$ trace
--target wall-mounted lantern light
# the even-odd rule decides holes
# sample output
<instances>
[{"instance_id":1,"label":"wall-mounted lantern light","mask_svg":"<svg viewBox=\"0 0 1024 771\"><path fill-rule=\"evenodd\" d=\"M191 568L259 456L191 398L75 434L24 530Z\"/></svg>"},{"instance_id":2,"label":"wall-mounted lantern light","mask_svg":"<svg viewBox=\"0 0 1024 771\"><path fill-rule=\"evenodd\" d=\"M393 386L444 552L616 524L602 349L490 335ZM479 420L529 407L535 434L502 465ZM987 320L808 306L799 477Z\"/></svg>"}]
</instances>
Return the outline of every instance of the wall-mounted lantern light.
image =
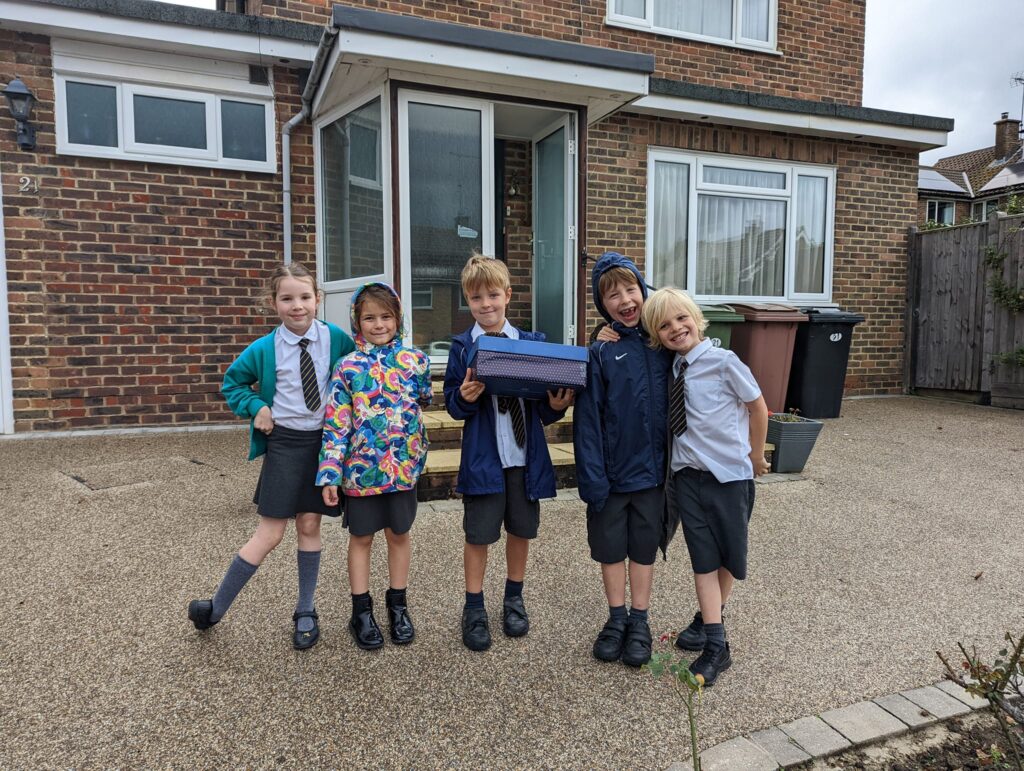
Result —
<instances>
[{"instance_id":1,"label":"wall-mounted lantern light","mask_svg":"<svg viewBox=\"0 0 1024 771\"><path fill-rule=\"evenodd\" d=\"M16 122L18 144L21 149L27 151L34 150L36 145L35 128L28 123L35 101L35 96L19 78L15 77L3 90L3 94L8 103L11 114Z\"/></svg>"}]
</instances>

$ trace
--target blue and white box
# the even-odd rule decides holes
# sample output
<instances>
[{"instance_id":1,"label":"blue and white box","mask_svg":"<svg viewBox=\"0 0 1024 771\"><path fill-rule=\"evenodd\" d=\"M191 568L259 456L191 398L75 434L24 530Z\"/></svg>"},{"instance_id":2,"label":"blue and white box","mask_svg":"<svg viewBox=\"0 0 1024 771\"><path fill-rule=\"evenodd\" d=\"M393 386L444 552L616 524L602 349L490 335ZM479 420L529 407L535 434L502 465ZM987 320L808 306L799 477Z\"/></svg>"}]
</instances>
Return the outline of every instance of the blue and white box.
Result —
<instances>
[{"instance_id":1,"label":"blue and white box","mask_svg":"<svg viewBox=\"0 0 1024 771\"><path fill-rule=\"evenodd\" d=\"M588 350L583 347L481 335L470 350L468 366L473 369L474 378L484 383L488 394L529 399L546 399L548 391L563 388L581 390L586 384Z\"/></svg>"}]
</instances>

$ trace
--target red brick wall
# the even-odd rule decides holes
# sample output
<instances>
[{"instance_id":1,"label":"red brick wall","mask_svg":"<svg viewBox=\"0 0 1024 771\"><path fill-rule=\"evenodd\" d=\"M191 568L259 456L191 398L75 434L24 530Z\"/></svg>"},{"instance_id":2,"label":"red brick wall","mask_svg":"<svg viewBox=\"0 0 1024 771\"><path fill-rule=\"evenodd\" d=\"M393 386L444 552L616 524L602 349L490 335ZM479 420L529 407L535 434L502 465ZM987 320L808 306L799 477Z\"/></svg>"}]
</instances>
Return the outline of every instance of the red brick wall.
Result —
<instances>
[{"instance_id":1,"label":"red brick wall","mask_svg":"<svg viewBox=\"0 0 1024 771\"><path fill-rule=\"evenodd\" d=\"M0 179L3 189L16 431L180 423L231 419L218 392L225 367L247 343L269 330L273 321L262 298L265 275L282 256L280 176L56 155L49 38L0 30L0 80L20 76L36 94L37 150L26 154L13 146L14 126L7 110L0 110ZM314 265L313 167L310 127L297 128L293 139L295 231L294 260ZM280 68L276 70L278 125L299 110L296 72ZM38 184L38 192L19 193L18 179L25 175Z\"/></svg>"},{"instance_id":2,"label":"red brick wall","mask_svg":"<svg viewBox=\"0 0 1024 771\"><path fill-rule=\"evenodd\" d=\"M521 329L532 330L533 285L532 230L532 166L531 145L527 142L515 142L510 140L505 142L505 180L507 213L504 217L506 260L511 276L513 293L507 315L511 323ZM508 187L514 175L516 180L517 194L513 197L507 197ZM501 238L500 232L495 238Z\"/></svg>"},{"instance_id":3,"label":"red brick wall","mask_svg":"<svg viewBox=\"0 0 1024 771\"><path fill-rule=\"evenodd\" d=\"M845 309L866 314L869 320L855 328L846 394L897 393L902 389L904 296L906 277L907 228L913 223L916 203L917 155L914 151L759 131L724 128L620 113L592 127L589 134L588 197L588 252L595 258L610 248L626 255L644 269L646 216L647 152L648 145L837 166L833 299ZM590 274L587 270L587 330L601 319L589 299Z\"/></svg>"},{"instance_id":4,"label":"red brick wall","mask_svg":"<svg viewBox=\"0 0 1024 771\"><path fill-rule=\"evenodd\" d=\"M862 97L865 0L778 0L778 54L764 53L605 25L606 0L556 0L499 2L476 0L348 0L347 5L627 51L653 54L656 58L656 76L727 88L733 87L784 96L859 105ZM327 21L334 0L264 0L261 14L286 19L322 24Z\"/></svg>"}]
</instances>

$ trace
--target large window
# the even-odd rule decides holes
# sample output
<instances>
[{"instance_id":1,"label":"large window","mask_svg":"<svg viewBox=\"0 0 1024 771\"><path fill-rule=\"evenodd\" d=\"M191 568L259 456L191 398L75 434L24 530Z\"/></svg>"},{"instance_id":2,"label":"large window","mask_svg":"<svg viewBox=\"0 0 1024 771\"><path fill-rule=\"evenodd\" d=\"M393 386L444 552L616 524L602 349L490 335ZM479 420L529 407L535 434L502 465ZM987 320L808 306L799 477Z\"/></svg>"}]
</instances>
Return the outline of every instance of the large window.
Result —
<instances>
[{"instance_id":1,"label":"large window","mask_svg":"<svg viewBox=\"0 0 1024 771\"><path fill-rule=\"evenodd\" d=\"M651 150L648 189L648 280L655 286L677 285L705 301L756 300L830 301L835 174L832 168L766 162L725 156L692 155L671 150Z\"/></svg>"},{"instance_id":2,"label":"large window","mask_svg":"<svg viewBox=\"0 0 1024 771\"><path fill-rule=\"evenodd\" d=\"M674 36L751 48L774 50L776 46L776 26L777 0L608 0L608 24L631 27Z\"/></svg>"},{"instance_id":3,"label":"large window","mask_svg":"<svg viewBox=\"0 0 1024 771\"><path fill-rule=\"evenodd\" d=\"M955 216L955 201L929 200L927 203L926 221L933 222L942 225L950 225L954 224Z\"/></svg>"}]
</instances>

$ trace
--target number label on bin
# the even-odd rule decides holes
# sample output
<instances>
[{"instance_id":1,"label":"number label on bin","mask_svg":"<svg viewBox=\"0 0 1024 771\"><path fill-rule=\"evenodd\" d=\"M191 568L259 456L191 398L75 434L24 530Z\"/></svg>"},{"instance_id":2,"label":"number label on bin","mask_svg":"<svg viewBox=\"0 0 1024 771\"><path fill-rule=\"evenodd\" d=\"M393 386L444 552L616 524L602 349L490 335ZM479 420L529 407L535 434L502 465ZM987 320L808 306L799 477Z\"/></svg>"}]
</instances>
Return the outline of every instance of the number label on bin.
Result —
<instances>
[{"instance_id":1,"label":"number label on bin","mask_svg":"<svg viewBox=\"0 0 1024 771\"><path fill-rule=\"evenodd\" d=\"M713 347L717 347L715 348L721 347L721 339L717 337L712 337L714 338L710 338L711 343Z\"/></svg>"},{"instance_id":2,"label":"number label on bin","mask_svg":"<svg viewBox=\"0 0 1024 771\"><path fill-rule=\"evenodd\" d=\"M835 332L830 335L830 341L835 342L840 342L843 338L843 333Z\"/></svg>"}]
</instances>

